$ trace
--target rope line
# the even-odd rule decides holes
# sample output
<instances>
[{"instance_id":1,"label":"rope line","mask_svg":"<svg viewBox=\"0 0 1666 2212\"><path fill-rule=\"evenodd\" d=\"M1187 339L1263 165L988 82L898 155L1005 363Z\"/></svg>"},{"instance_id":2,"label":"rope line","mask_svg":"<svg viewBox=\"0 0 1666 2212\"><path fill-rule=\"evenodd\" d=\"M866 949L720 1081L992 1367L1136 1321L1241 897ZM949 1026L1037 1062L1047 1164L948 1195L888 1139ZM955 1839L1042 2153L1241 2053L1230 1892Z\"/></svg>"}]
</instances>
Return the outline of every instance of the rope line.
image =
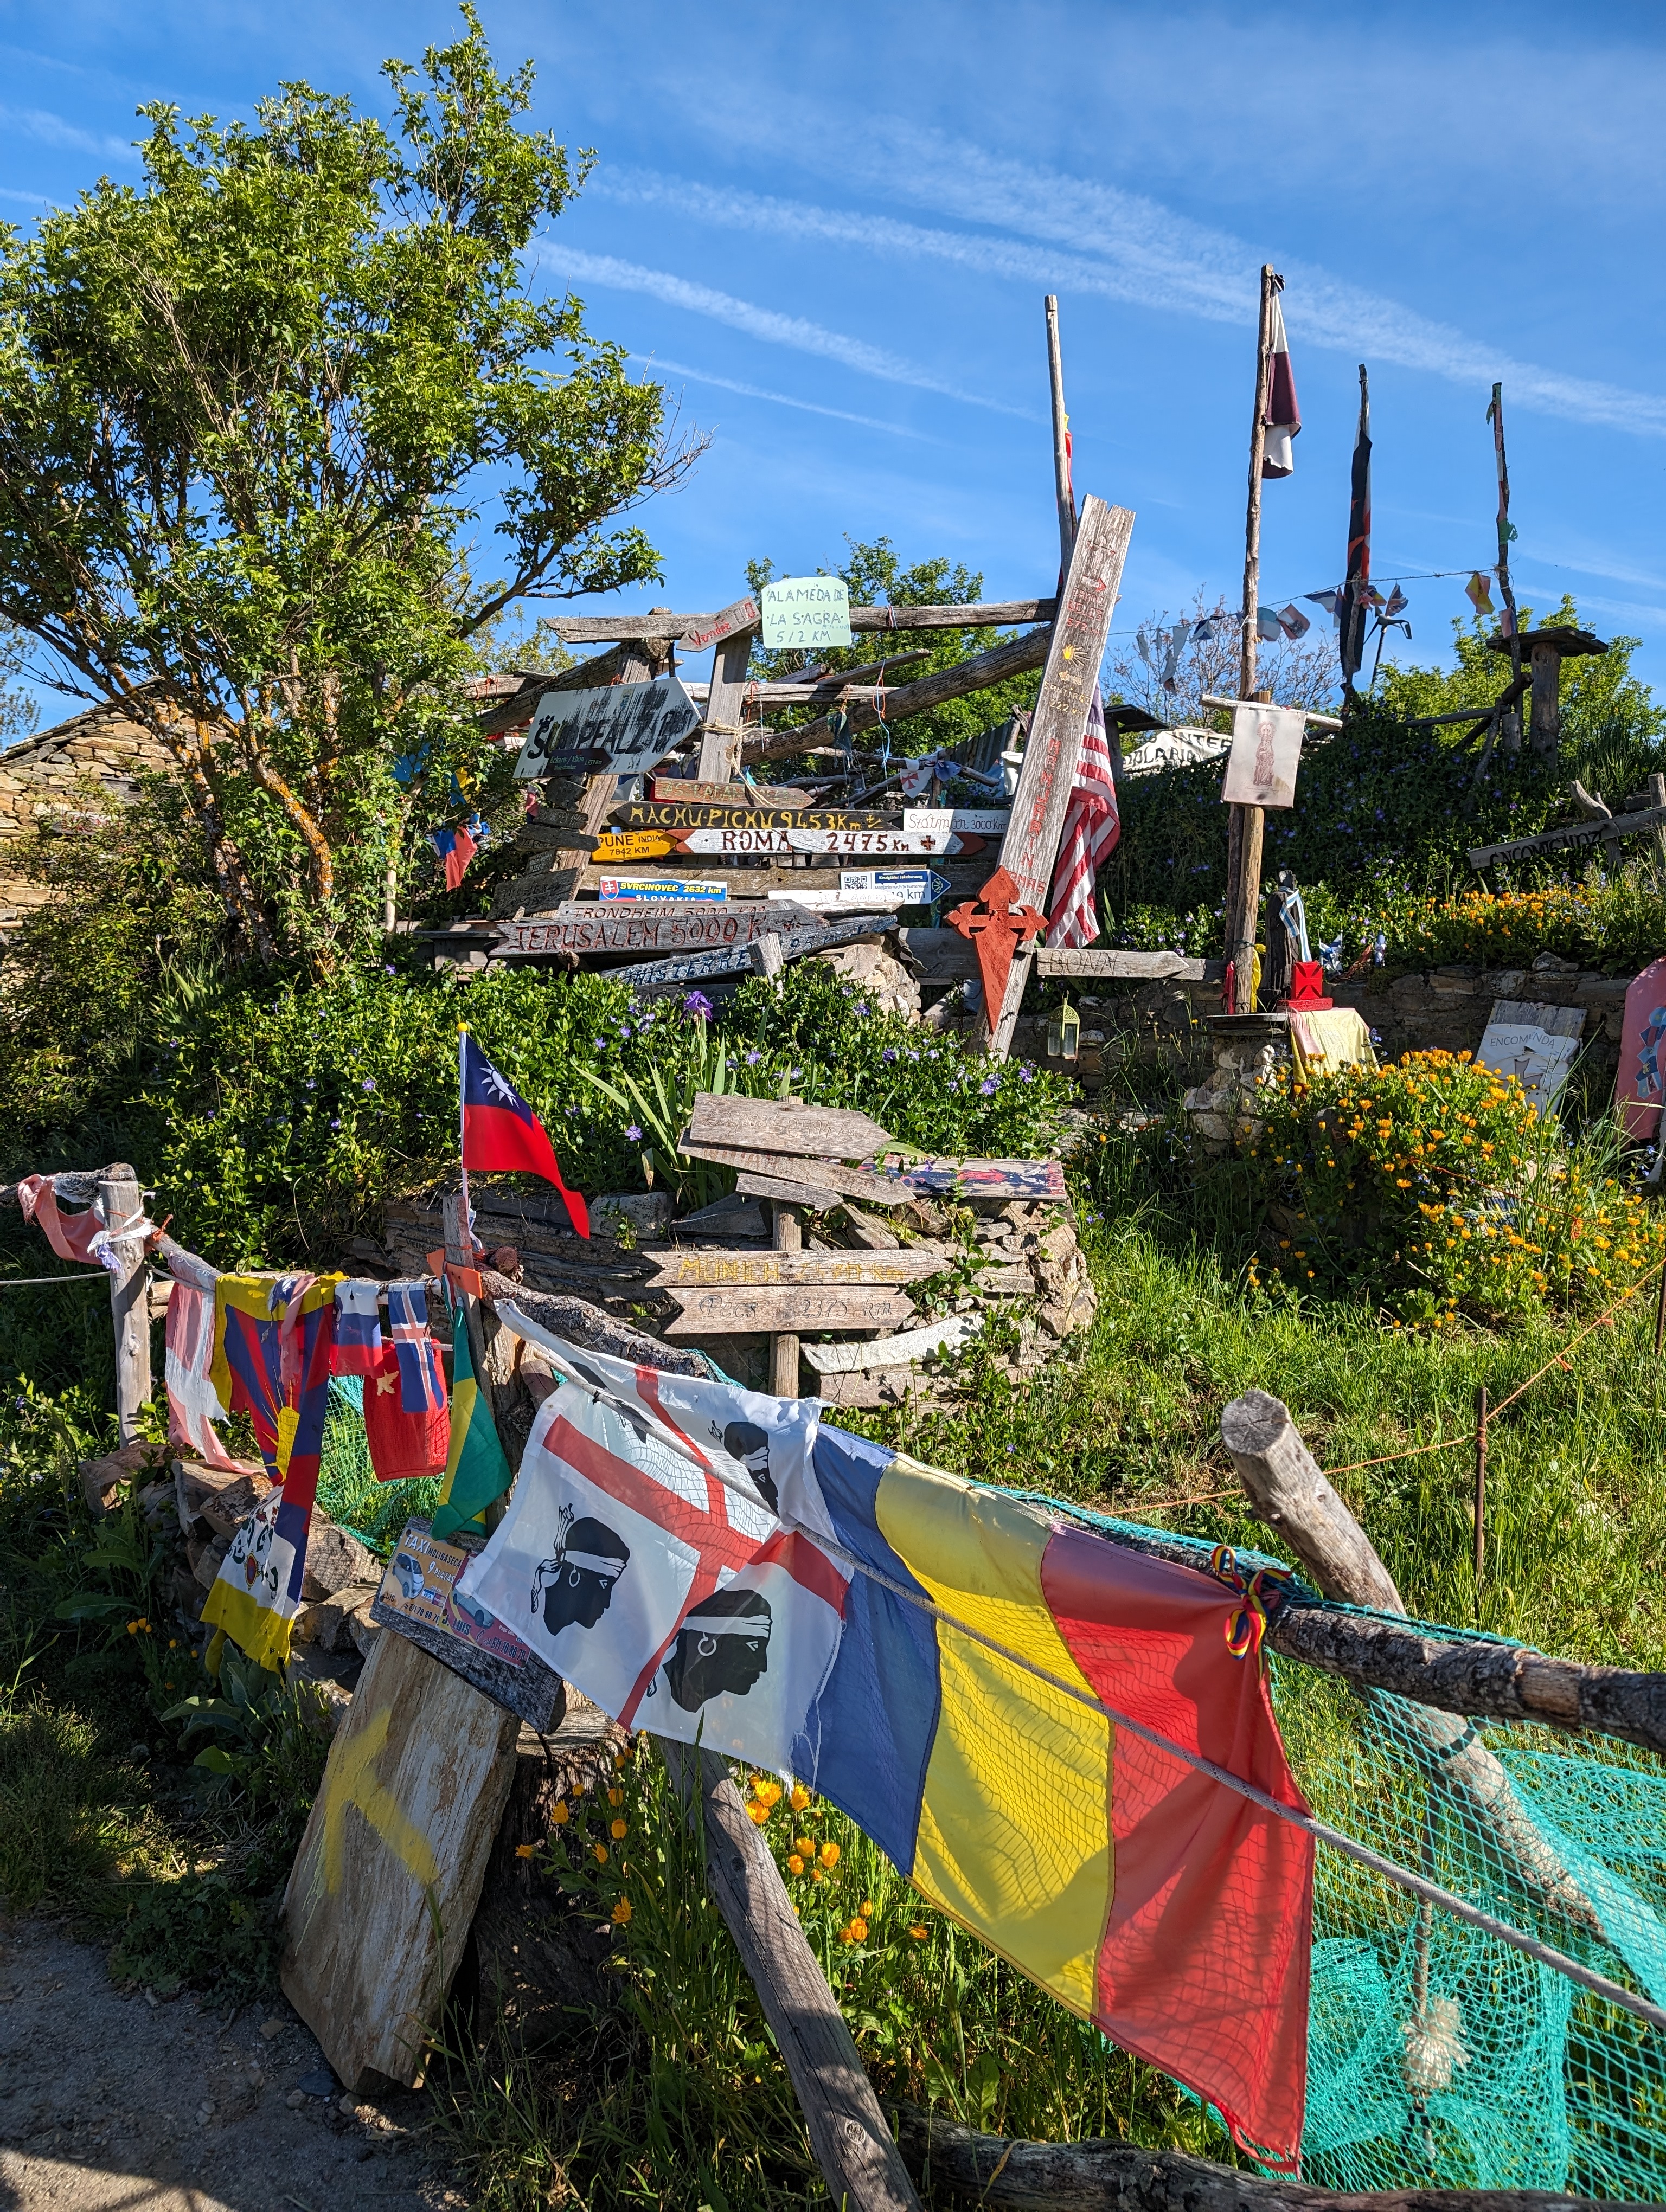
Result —
<instances>
[{"instance_id":1,"label":"rope line","mask_svg":"<svg viewBox=\"0 0 1666 2212\"><path fill-rule=\"evenodd\" d=\"M1092 1711L1146 1744L1179 1760L1391 1883L1443 1909L1657 2028L1666 2028L1666 2010L1581 1963L1386 1857L1301 1808L1286 1804L1253 1783L1130 1717L955 1616L919 1592L913 1591L848 1551L825 1534L776 1513L782 1525L803 1535L857 1573L1085 1708ZM554 1358L565 1376L581 1394L640 1418L640 1410L573 1369L548 1334L538 1329L534 1339ZM755 1506L757 1498L666 1425L663 1438L710 1479ZM526 1318L508 1306L518 1330Z\"/></svg>"},{"instance_id":2,"label":"rope line","mask_svg":"<svg viewBox=\"0 0 1666 2212\"><path fill-rule=\"evenodd\" d=\"M1578 1331L1541 1368L1489 1410L1488 1424L1557 1366L1566 1364L1566 1354L1597 1328L1605 1325L1633 1297L1666 1267L1666 1261L1661 1261L1640 1275L1611 1307ZM1474 1440L1481 1431L1474 1426L1452 1437L1375 1458L1321 1470L1327 1479L1436 1452L1451 1449Z\"/></svg>"}]
</instances>

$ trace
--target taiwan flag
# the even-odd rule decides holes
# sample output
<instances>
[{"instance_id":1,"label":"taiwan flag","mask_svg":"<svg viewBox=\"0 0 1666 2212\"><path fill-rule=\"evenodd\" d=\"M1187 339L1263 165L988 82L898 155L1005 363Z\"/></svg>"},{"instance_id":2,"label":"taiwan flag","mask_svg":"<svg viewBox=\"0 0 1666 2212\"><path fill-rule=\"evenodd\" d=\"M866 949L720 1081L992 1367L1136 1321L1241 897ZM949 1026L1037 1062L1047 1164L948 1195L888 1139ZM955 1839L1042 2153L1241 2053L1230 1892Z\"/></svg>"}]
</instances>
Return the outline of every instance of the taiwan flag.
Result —
<instances>
[{"instance_id":1,"label":"taiwan flag","mask_svg":"<svg viewBox=\"0 0 1666 2212\"><path fill-rule=\"evenodd\" d=\"M587 1211L583 1196L567 1188L547 1133L529 1105L477 1048L465 1028L459 1037L459 1076L461 1116L461 1163L465 1171L528 1171L549 1179L561 1192L573 1227L581 1237L589 1237Z\"/></svg>"}]
</instances>

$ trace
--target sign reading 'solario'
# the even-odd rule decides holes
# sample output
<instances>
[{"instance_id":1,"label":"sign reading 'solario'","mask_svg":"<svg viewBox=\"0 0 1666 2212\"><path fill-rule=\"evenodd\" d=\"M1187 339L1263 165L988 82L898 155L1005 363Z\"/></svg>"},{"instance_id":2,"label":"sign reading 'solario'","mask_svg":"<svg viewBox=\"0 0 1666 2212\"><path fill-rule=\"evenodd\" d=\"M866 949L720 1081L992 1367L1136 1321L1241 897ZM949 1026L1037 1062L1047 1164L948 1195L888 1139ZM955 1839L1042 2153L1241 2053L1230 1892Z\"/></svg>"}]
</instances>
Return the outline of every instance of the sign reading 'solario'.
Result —
<instances>
[{"instance_id":1,"label":"sign reading 'solario'","mask_svg":"<svg viewBox=\"0 0 1666 2212\"><path fill-rule=\"evenodd\" d=\"M644 683L623 684L592 690L546 691L540 699L514 771L517 780L535 781L550 774L551 758L587 750L605 754L608 770L621 775L647 773L684 742L700 724L700 713L678 679L672 675Z\"/></svg>"},{"instance_id":2,"label":"sign reading 'solario'","mask_svg":"<svg viewBox=\"0 0 1666 2212\"><path fill-rule=\"evenodd\" d=\"M762 592L763 641L765 650L848 647L852 642L848 587L842 580L830 575L783 579L766 586Z\"/></svg>"}]
</instances>

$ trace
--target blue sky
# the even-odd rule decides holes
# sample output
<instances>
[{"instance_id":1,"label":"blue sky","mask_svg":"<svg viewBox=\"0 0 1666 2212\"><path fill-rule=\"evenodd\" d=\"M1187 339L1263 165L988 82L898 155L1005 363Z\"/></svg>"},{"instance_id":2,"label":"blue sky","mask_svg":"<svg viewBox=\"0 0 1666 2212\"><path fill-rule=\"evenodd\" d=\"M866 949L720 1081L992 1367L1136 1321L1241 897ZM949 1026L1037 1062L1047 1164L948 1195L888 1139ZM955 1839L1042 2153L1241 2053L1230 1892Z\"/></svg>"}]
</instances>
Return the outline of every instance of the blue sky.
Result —
<instances>
[{"instance_id":1,"label":"blue sky","mask_svg":"<svg viewBox=\"0 0 1666 2212\"><path fill-rule=\"evenodd\" d=\"M620 340L679 395L683 421L713 441L686 487L645 511L667 579L631 603L709 610L740 592L747 557L768 554L788 574L837 563L846 538L890 535L906 561L941 553L982 571L991 598L1048 592L1056 572L1042 296L1059 294L1078 486L1137 511L1118 630L1204 591L1237 603L1258 265L1280 267L1304 426L1293 479L1267 487L1262 596L1274 604L1339 580L1360 360L1372 372L1377 576L1405 578L1417 658L1444 657L1462 580L1416 578L1489 563L1495 488L1485 409L1493 376L1505 382L1520 599L1543 606L1572 590L1591 627L1641 636L1640 672L1666 690L1666 550L1659 530L1666 412L1658 117L1666 105L1666 38L1657 7L1405 6L1371 16L1328 5L1243 12L1055 0L1054 4L765 7L658 0L483 1L499 63L538 63L537 120L600 156L589 186L535 250L532 284L578 292L594 331ZM0 5L0 214L20 222L105 173L137 179L132 110L143 99L230 116L289 76L384 110L379 63L454 34L455 9L433 0L394 6L13 0Z\"/></svg>"}]
</instances>

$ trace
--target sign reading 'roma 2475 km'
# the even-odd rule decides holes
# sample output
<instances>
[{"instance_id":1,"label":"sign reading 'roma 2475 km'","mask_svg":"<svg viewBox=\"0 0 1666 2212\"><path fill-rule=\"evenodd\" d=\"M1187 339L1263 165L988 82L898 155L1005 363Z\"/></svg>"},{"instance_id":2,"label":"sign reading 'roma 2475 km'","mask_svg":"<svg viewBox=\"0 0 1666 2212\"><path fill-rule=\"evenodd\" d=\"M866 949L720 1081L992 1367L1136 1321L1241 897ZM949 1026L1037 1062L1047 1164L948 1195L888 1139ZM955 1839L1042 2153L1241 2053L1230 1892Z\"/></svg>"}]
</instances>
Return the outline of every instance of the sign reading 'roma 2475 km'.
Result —
<instances>
[{"instance_id":1,"label":"sign reading 'roma 2475 km'","mask_svg":"<svg viewBox=\"0 0 1666 2212\"><path fill-rule=\"evenodd\" d=\"M609 769L622 775L647 773L687 740L700 724L700 712L676 677L665 677L646 683L618 684L593 690L545 691L539 702L514 771L517 780L535 781L550 774L551 759L588 751L605 755Z\"/></svg>"},{"instance_id":2,"label":"sign reading 'roma 2475 km'","mask_svg":"<svg viewBox=\"0 0 1666 2212\"><path fill-rule=\"evenodd\" d=\"M744 829L709 826L678 833L680 849L691 855L818 853L869 858L957 854L970 842L976 848L982 840L965 841L955 834L916 832L901 829L858 830L814 828Z\"/></svg>"}]
</instances>

